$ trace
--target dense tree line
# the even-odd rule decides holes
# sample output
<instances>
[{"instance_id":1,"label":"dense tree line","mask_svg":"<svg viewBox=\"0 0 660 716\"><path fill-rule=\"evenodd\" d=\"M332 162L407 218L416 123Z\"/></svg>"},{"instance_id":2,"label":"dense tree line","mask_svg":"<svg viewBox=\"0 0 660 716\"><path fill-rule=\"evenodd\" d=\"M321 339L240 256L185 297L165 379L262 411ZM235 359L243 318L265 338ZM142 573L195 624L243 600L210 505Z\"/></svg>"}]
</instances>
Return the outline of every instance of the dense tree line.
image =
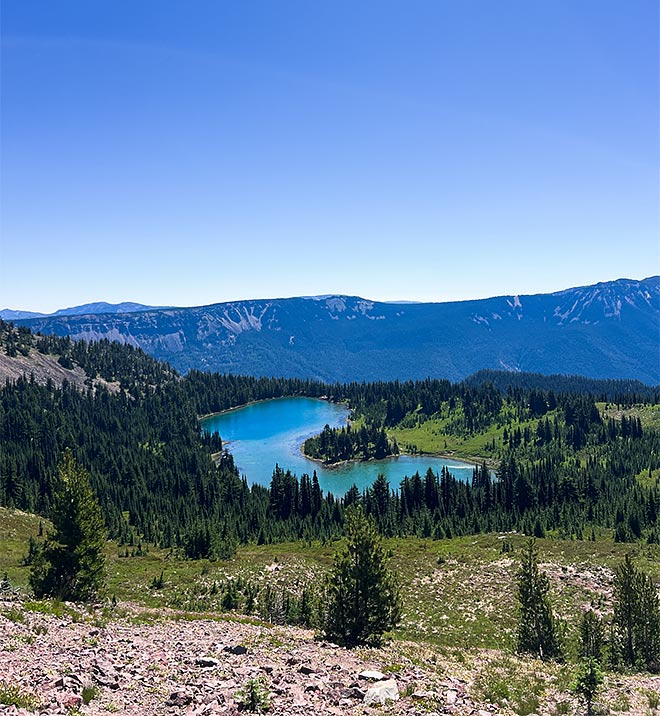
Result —
<instances>
[{"instance_id":1,"label":"dense tree line","mask_svg":"<svg viewBox=\"0 0 660 716\"><path fill-rule=\"evenodd\" d=\"M308 439L304 443L303 449L305 454L310 457L331 464L352 459L368 460L372 459L382 459L386 457L399 454L399 450L396 440L389 441L383 427L379 429L371 425L367 426L363 425L353 430L350 424L345 427L334 429L327 424L319 435Z\"/></svg>"},{"instance_id":2,"label":"dense tree line","mask_svg":"<svg viewBox=\"0 0 660 716\"><path fill-rule=\"evenodd\" d=\"M534 389L546 392L551 391L565 393L591 395L597 400L603 402L611 402L621 405L629 405L646 402L660 403L660 386L649 386L637 380L611 379L597 379L574 375L545 375L537 373L518 373L484 368L466 379L465 383L476 387L485 384L491 384L504 393L516 388L526 391Z\"/></svg>"},{"instance_id":3,"label":"dense tree line","mask_svg":"<svg viewBox=\"0 0 660 716\"><path fill-rule=\"evenodd\" d=\"M128 541L140 535L146 540L183 549L190 556L227 555L241 542L332 538L341 533L344 509L360 503L384 535L444 536L516 529L540 536L553 529L566 536L588 537L595 526L612 528L618 540L659 539L660 494L654 476L660 466L660 436L634 417L602 418L592 394L551 389L513 387L503 393L489 383L478 387L438 380L338 385L327 385L312 381L254 378L192 372L184 378L133 347L106 342L80 343L61 338L38 336L0 322L0 347L6 354L41 350L85 370L88 380L82 391L71 383L39 385L30 375L6 384L0 391L0 503L47 515L51 509L58 461L67 447L89 474L112 536ZM344 496L323 494L314 475L297 476L275 465L270 488L249 485L239 475L219 436L201 432L198 416L260 399L302 394L347 402L363 428L324 432L316 439L326 444L318 453L320 458L375 457L394 451L385 430L441 416L448 431L469 435L493 426L504 427L504 438L493 453L500 463L495 477L484 464L476 468L471 482L459 481L448 472L409 475L396 487L381 477L363 493L353 488Z\"/></svg>"}]
</instances>

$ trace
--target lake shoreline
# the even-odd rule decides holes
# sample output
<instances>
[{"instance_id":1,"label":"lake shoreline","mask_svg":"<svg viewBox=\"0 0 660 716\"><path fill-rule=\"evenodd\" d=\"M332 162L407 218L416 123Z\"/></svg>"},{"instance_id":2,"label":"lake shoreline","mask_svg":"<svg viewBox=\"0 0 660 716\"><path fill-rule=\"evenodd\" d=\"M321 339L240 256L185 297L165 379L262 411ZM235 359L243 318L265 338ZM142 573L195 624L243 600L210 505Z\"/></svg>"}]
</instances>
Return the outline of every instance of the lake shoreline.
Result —
<instances>
[{"instance_id":1,"label":"lake shoreline","mask_svg":"<svg viewBox=\"0 0 660 716\"><path fill-rule=\"evenodd\" d=\"M312 458L305 454L304 446L305 440L322 432L324 426L341 427L347 424L350 413L349 405L328 399L327 395L317 397L289 396L255 401L211 414L201 421L201 429L208 433L217 432L223 440L223 445L232 455L239 471L251 483L269 486L275 464L297 476L316 473L322 490L342 495L354 485L361 489L367 489L381 473L392 485L398 485L405 476L424 475L429 468L438 476L445 467L460 481L471 481L474 467L484 461L478 455L468 459L452 455L446 449L443 455L407 452L379 459L355 459L325 464L322 459Z\"/></svg>"},{"instance_id":2,"label":"lake shoreline","mask_svg":"<svg viewBox=\"0 0 660 716\"><path fill-rule=\"evenodd\" d=\"M306 396L297 395L293 396L282 396L271 398L266 398L249 401L249 402L226 409L202 415L197 417L199 422L215 417L228 414L261 403L282 400L288 400L292 398L304 398L312 400L317 400L337 405L346 405L348 408L348 404L344 401L340 402L331 401L328 396Z\"/></svg>"},{"instance_id":3,"label":"lake shoreline","mask_svg":"<svg viewBox=\"0 0 660 716\"><path fill-rule=\"evenodd\" d=\"M380 458L370 458L366 459L354 458L333 462L326 462L319 458L309 456L304 450L304 440L300 447L300 451L303 457L318 464L324 468L331 470L355 463L361 463L365 464L383 461L389 461L403 456L410 457L417 457L422 458L427 457L435 459L445 459L463 463L476 467L481 466L484 462L489 470L496 470L498 464L491 460L476 456L457 456L449 452L420 452L412 453L403 451Z\"/></svg>"}]
</instances>

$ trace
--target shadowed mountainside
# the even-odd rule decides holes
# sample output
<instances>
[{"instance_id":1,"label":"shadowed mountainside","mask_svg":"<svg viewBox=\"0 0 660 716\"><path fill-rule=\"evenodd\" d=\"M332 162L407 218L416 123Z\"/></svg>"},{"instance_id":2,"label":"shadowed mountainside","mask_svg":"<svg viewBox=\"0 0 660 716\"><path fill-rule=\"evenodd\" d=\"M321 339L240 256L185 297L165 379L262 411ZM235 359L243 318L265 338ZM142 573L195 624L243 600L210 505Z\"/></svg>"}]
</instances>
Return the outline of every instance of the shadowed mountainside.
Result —
<instances>
[{"instance_id":1,"label":"shadowed mountainside","mask_svg":"<svg viewBox=\"0 0 660 716\"><path fill-rule=\"evenodd\" d=\"M15 321L43 333L92 340L107 338L137 346L183 372L193 369L256 375L276 375L334 381L438 377L459 380L481 369L577 374L595 378L630 378L653 384L660 382L660 276L639 280L624 279L551 293L526 296L507 296L461 302L397 304L374 302L357 297L339 296L239 301L199 307L153 309L128 313L90 313L82 315L49 316Z\"/></svg>"}]
</instances>

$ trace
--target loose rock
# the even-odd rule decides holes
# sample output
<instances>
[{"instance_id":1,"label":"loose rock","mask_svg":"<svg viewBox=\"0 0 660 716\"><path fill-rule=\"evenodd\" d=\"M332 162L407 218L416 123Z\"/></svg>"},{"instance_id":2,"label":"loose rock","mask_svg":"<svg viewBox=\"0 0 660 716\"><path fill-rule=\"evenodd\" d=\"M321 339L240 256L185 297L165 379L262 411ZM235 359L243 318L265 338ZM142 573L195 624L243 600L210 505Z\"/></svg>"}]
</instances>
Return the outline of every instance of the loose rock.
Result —
<instances>
[{"instance_id":1,"label":"loose rock","mask_svg":"<svg viewBox=\"0 0 660 716\"><path fill-rule=\"evenodd\" d=\"M387 679L376 683L369 688L366 693L364 699L364 704L368 706L373 705L383 705L389 701L397 701L399 697L398 687L394 679Z\"/></svg>"}]
</instances>

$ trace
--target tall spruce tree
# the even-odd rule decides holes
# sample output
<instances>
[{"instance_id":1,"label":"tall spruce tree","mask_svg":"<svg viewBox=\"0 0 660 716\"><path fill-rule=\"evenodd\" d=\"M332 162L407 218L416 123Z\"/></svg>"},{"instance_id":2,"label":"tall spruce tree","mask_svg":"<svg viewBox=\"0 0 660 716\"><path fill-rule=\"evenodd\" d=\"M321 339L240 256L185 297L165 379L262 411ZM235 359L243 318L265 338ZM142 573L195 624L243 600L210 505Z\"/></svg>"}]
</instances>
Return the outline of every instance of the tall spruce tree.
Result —
<instances>
[{"instance_id":1,"label":"tall spruce tree","mask_svg":"<svg viewBox=\"0 0 660 716\"><path fill-rule=\"evenodd\" d=\"M553 614L548 595L549 581L545 573L538 570L538 553L534 539L527 541L518 575L518 596L520 615L517 637L517 651L532 653L543 659L554 658L561 658L562 654Z\"/></svg>"},{"instance_id":2,"label":"tall spruce tree","mask_svg":"<svg viewBox=\"0 0 660 716\"><path fill-rule=\"evenodd\" d=\"M327 639L344 646L353 646L361 644L378 644L384 632L393 629L400 620L402 607L399 586L392 572L388 569L386 556L373 518L365 516L362 507L358 505L347 511L345 521L346 546L335 555L333 569L328 579L328 609L324 626L324 634Z\"/></svg>"},{"instance_id":3,"label":"tall spruce tree","mask_svg":"<svg viewBox=\"0 0 660 716\"><path fill-rule=\"evenodd\" d=\"M54 529L47 537L40 553L34 561L29 581L37 597L55 596L67 601L88 601L97 597L103 588L105 577L105 560L103 552L106 539L106 529L100 506L90 484L87 471L77 463L71 451L67 449L58 467L59 478L51 517Z\"/></svg>"},{"instance_id":4,"label":"tall spruce tree","mask_svg":"<svg viewBox=\"0 0 660 716\"><path fill-rule=\"evenodd\" d=\"M635 566L629 553L615 573L613 614L610 657L613 665L647 669L653 671L660 671L660 600L656 586L650 577Z\"/></svg>"}]
</instances>

